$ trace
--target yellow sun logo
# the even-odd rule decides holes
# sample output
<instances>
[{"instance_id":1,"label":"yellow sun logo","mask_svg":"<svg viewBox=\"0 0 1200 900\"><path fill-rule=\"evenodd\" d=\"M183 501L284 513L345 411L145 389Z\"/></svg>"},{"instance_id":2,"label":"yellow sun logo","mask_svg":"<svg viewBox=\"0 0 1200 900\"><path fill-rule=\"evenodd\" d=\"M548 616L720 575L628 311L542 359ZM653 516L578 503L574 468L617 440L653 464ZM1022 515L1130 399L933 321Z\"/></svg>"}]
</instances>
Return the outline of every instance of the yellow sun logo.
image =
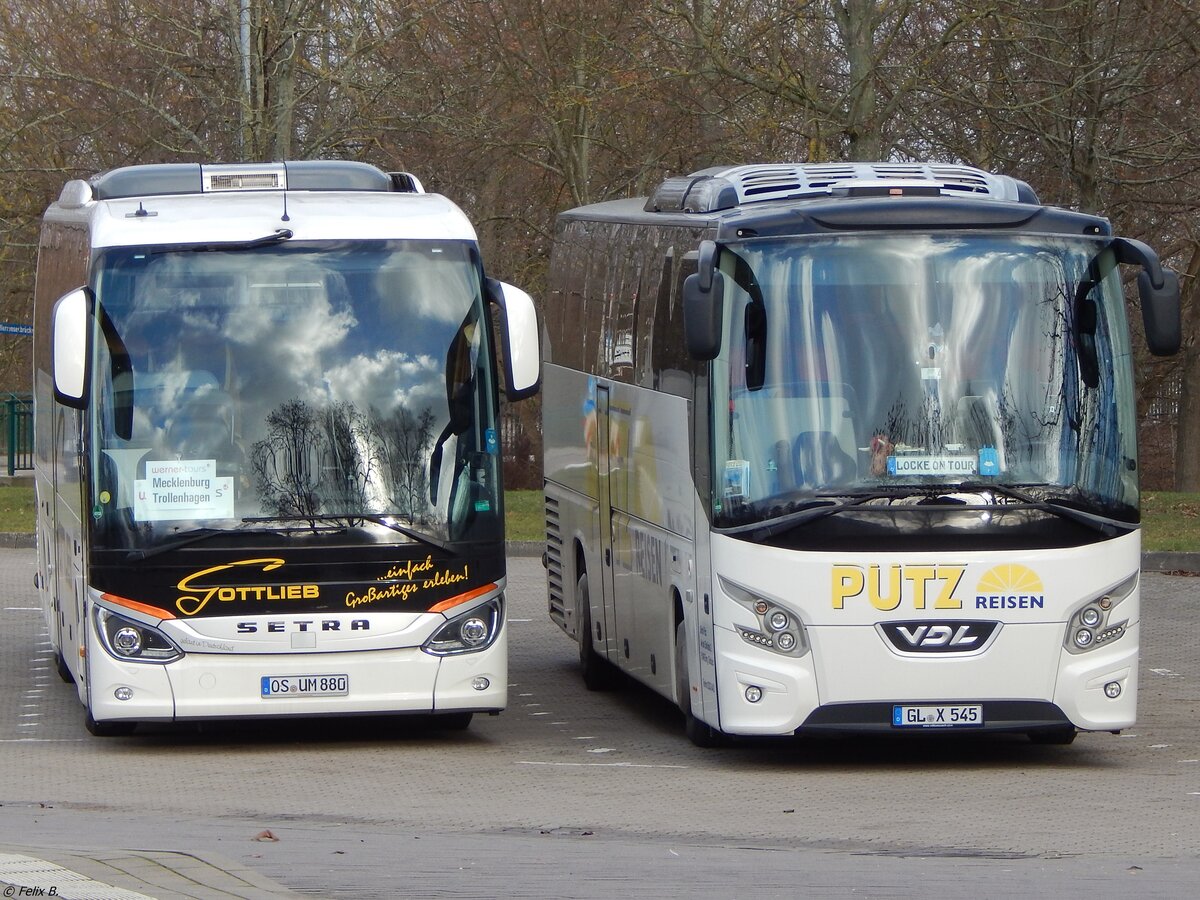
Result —
<instances>
[{"instance_id":1,"label":"yellow sun logo","mask_svg":"<svg viewBox=\"0 0 1200 900\"><path fill-rule=\"evenodd\" d=\"M978 594L1040 594L1044 589L1040 577L1029 568L1019 564L1004 564L991 569L980 578L977 589Z\"/></svg>"}]
</instances>

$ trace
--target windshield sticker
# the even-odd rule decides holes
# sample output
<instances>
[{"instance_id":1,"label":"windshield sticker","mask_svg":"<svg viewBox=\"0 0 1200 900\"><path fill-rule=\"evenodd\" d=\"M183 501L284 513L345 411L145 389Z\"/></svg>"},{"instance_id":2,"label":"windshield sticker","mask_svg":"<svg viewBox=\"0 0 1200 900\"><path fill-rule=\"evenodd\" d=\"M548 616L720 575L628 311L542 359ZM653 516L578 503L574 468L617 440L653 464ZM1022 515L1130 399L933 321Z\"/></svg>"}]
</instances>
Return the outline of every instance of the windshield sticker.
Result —
<instances>
[{"instance_id":1,"label":"windshield sticker","mask_svg":"<svg viewBox=\"0 0 1200 900\"><path fill-rule=\"evenodd\" d=\"M750 465L747 460L728 460L725 467L724 497L731 500L740 500L746 496L749 489Z\"/></svg>"},{"instance_id":2,"label":"windshield sticker","mask_svg":"<svg viewBox=\"0 0 1200 900\"><path fill-rule=\"evenodd\" d=\"M217 477L215 459L195 460L146 461L146 478L135 480L134 516L139 521L154 521L196 519L226 519L234 517L233 477Z\"/></svg>"},{"instance_id":3,"label":"windshield sticker","mask_svg":"<svg viewBox=\"0 0 1200 900\"><path fill-rule=\"evenodd\" d=\"M887 471L890 476L955 476L974 475L978 473L978 458L970 456L913 455L905 454L889 456L887 462Z\"/></svg>"},{"instance_id":4,"label":"windshield sticker","mask_svg":"<svg viewBox=\"0 0 1200 900\"><path fill-rule=\"evenodd\" d=\"M982 447L979 452L979 469L978 474L981 476L994 477L999 475L1000 466L999 453L995 447Z\"/></svg>"}]
</instances>

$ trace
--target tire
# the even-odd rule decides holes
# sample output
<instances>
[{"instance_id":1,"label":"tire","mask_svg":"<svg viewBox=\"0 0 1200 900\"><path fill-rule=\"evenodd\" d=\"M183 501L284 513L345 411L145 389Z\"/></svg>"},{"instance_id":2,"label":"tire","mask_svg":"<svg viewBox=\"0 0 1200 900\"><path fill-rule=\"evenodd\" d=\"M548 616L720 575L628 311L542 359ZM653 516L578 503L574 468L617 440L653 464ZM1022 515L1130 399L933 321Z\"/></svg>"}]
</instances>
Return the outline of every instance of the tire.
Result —
<instances>
[{"instance_id":1,"label":"tire","mask_svg":"<svg viewBox=\"0 0 1200 900\"><path fill-rule=\"evenodd\" d=\"M64 683L74 684L75 680L66 663L64 656L60 650L56 650L55 655L55 666L57 673Z\"/></svg>"},{"instance_id":2,"label":"tire","mask_svg":"<svg viewBox=\"0 0 1200 900\"><path fill-rule=\"evenodd\" d=\"M457 713L449 713L437 714L432 717L432 726L438 729L450 731L464 731L468 729L473 718L473 712L459 712Z\"/></svg>"},{"instance_id":3,"label":"tire","mask_svg":"<svg viewBox=\"0 0 1200 900\"><path fill-rule=\"evenodd\" d=\"M577 635L579 643L579 659L584 684L589 691L605 691L613 688L615 680L615 673L611 664L595 651L592 640L592 624L590 608L590 594L586 570L580 575L576 585Z\"/></svg>"},{"instance_id":4,"label":"tire","mask_svg":"<svg viewBox=\"0 0 1200 900\"><path fill-rule=\"evenodd\" d=\"M713 748L721 746L727 742L724 733L696 718L692 713L691 702L690 679L687 668L688 662L684 623L677 624L675 641L676 679L678 704L683 715L686 735L695 746L703 748Z\"/></svg>"},{"instance_id":5,"label":"tire","mask_svg":"<svg viewBox=\"0 0 1200 900\"><path fill-rule=\"evenodd\" d=\"M95 721L89 711L85 720L85 727L90 734L97 737L119 737L132 735L137 723L127 720L115 720Z\"/></svg>"},{"instance_id":6,"label":"tire","mask_svg":"<svg viewBox=\"0 0 1200 900\"><path fill-rule=\"evenodd\" d=\"M1068 745L1074 742L1077 732L1072 725L1048 730L1029 732L1028 737L1035 745Z\"/></svg>"}]
</instances>

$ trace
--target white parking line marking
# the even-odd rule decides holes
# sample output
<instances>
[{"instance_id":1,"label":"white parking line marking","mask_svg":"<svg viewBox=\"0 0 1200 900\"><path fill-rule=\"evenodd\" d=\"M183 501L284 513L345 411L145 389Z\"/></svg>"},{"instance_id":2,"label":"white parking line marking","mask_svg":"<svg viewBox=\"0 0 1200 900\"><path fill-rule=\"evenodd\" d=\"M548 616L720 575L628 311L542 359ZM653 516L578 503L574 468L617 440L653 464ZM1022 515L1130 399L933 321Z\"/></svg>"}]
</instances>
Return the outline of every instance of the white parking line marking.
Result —
<instances>
[{"instance_id":1,"label":"white parking line marking","mask_svg":"<svg viewBox=\"0 0 1200 900\"><path fill-rule=\"evenodd\" d=\"M613 768L651 768L674 769L686 769L691 767L686 765L652 764L643 764L623 762L609 763L554 762L544 761L518 761L519 765L543 766L552 767L590 767Z\"/></svg>"}]
</instances>

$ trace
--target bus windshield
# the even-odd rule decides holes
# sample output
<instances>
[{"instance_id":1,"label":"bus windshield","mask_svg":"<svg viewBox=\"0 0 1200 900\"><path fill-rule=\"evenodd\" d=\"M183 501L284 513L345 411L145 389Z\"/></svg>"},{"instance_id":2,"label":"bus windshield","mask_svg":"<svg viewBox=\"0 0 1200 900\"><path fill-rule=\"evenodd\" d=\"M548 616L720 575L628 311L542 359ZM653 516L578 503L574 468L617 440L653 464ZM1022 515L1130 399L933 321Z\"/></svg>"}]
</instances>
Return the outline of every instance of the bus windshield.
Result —
<instances>
[{"instance_id":1,"label":"bus windshield","mask_svg":"<svg viewBox=\"0 0 1200 900\"><path fill-rule=\"evenodd\" d=\"M1137 521L1136 423L1124 298L1113 255L1100 239L1031 235L881 233L808 239L755 240L723 246L719 264L725 276L725 344L712 369L713 513L716 528L775 520L789 511L850 498L893 505L900 497L951 503L1051 501L1073 510L1132 523Z\"/></svg>"},{"instance_id":2,"label":"bus windshield","mask_svg":"<svg viewBox=\"0 0 1200 900\"><path fill-rule=\"evenodd\" d=\"M95 547L146 549L171 545L183 535L248 531L353 531L368 541L424 541L439 547L458 540L500 540L502 520L496 435L491 339L483 304L481 267L472 244L450 241L307 242L277 240L225 246L108 249L97 262L93 284L96 300L93 381L90 500Z\"/></svg>"}]
</instances>

